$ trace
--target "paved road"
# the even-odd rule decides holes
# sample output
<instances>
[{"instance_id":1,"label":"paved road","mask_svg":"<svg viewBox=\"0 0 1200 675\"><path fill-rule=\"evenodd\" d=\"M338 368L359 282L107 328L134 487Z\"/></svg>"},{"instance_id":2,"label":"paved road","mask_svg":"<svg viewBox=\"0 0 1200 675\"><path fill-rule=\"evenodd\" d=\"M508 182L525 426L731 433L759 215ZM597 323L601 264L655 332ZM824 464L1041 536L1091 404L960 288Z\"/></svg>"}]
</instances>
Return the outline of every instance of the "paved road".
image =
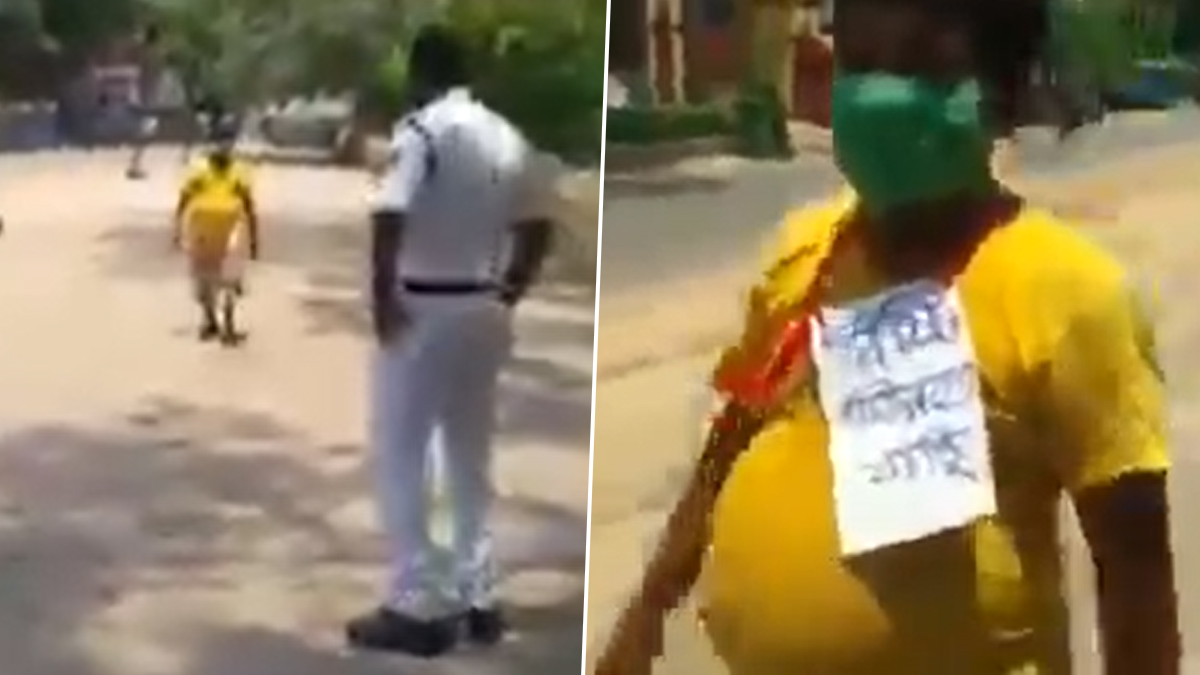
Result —
<instances>
[{"instance_id":1,"label":"paved road","mask_svg":"<svg viewBox=\"0 0 1200 675\"><path fill-rule=\"evenodd\" d=\"M788 207L830 194L838 185L837 173L825 159L809 157L786 163L749 165L738 170L730 181L684 181L680 184L645 188L607 184L604 210L601 297L632 291L643 285L673 281L704 269L721 268L755 253L761 241L776 225L780 214ZM1102 126L1086 129L1060 146L1045 133L1035 132L1024 135L1017 161L1034 176L1064 176L1112 161L1134 151L1200 138L1200 113L1188 107L1165 113L1130 113L1112 117Z\"/></svg>"},{"instance_id":2,"label":"paved road","mask_svg":"<svg viewBox=\"0 0 1200 675\"><path fill-rule=\"evenodd\" d=\"M0 208L9 223L0 243L0 574L0 671L13 675L369 675L404 672L414 675L574 675L580 664L594 304L590 290L553 285L520 312L518 353L502 384L497 548L505 563L504 590L518 631L511 642L494 651L469 651L431 663L350 656L340 651L340 621L376 600L384 559L371 500L363 449L364 337L361 316L361 177L337 171L264 167L258 174L264 218L263 261L253 267L246 316L252 339L240 350L208 349L192 340L194 319L180 260L170 251L167 224L179 154L151 154L152 181L132 185L122 179L122 155L48 153L0 160Z\"/></svg>"}]
</instances>

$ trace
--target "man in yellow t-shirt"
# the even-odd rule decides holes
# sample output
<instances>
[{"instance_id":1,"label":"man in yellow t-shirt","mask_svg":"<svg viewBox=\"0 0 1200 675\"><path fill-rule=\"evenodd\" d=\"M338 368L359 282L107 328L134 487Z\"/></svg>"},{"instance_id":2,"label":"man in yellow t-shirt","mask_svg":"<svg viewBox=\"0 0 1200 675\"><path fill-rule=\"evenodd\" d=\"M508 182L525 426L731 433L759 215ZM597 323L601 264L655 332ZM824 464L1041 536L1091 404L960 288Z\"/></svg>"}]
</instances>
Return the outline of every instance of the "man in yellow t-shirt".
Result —
<instances>
[{"instance_id":1,"label":"man in yellow t-shirt","mask_svg":"<svg viewBox=\"0 0 1200 675\"><path fill-rule=\"evenodd\" d=\"M1065 607L1061 598L1057 502L1062 492L1074 499L1093 550L1119 588L1103 590L1114 612L1146 613L1126 604L1156 599L1153 591L1141 598L1139 588L1171 590L1164 520L1138 533L1124 528L1165 514L1137 512L1162 500L1161 483L1167 469L1162 394L1149 328L1118 266L1048 213L1018 205L978 245L955 278L978 363L998 509L968 527L850 558L840 555L833 471L828 454L830 426L810 382L798 385L780 414L761 428L726 480L711 517L710 548L703 586L709 636L735 673L1028 673L1069 674ZM854 241L830 249L835 237L854 237L852 212L833 207L796 214L786 225L792 238L758 288L743 343L725 353L718 371L736 370L776 333L795 300L814 279L814 266L826 254L823 303L850 302L887 284ZM1139 573L1159 575L1153 585L1140 583Z\"/></svg>"},{"instance_id":2,"label":"man in yellow t-shirt","mask_svg":"<svg viewBox=\"0 0 1200 675\"><path fill-rule=\"evenodd\" d=\"M741 339L721 356L713 382L729 403L714 423L705 452L632 601L598 662L598 675L646 675L662 646L662 620L699 580L706 632L732 675L1067 675L1071 672L1056 506L1065 495L1075 508L1096 567L1101 646L1108 674L1178 674L1180 650L1168 520L1164 390L1151 329L1121 267L1066 224L1003 189L988 168L992 125L993 73L980 69L980 33L994 27L996 6L988 7L989 26L979 27L978 3L938 5L912 0L849 0L838 8L839 75L833 93L834 152L853 193L789 216L750 302Z\"/></svg>"},{"instance_id":3,"label":"man in yellow t-shirt","mask_svg":"<svg viewBox=\"0 0 1200 675\"><path fill-rule=\"evenodd\" d=\"M247 253L252 261L258 257L258 219L248 168L233 156L235 134L217 132L213 149L190 169L181 189L175 216L175 242L186 250L196 300L201 308L200 340L221 339L224 344L234 344L241 339L236 320L237 301L245 291L241 258Z\"/></svg>"}]
</instances>

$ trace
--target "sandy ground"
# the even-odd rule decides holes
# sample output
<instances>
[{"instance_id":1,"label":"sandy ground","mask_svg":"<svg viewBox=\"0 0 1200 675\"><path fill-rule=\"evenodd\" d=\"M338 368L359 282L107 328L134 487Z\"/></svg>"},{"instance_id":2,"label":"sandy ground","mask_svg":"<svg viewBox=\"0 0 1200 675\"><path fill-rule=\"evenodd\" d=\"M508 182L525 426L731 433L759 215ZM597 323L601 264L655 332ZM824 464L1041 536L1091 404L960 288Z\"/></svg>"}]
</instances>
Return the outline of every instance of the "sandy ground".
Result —
<instances>
[{"instance_id":1,"label":"sandy ground","mask_svg":"<svg viewBox=\"0 0 1200 675\"><path fill-rule=\"evenodd\" d=\"M678 284L613 297L602 295L598 342L593 510L587 630L589 646L600 644L634 581L693 458L705 405L704 378L714 349L736 329L739 294L751 275L756 261L737 259L726 269L697 270ZM1082 226L1125 259L1155 306L1173 405L1172 425L1177 461L1173 484L1179 584L1188 654L1187 673L1200 673L1200 579L1194 573L1200 560L1200 543L1194 535L1200 480L1195 448L1200 440L1200 377L1195 367L1194 350L1200 337L1200 313L1194 310L1195 267L1200 261L1199 197L1194 189L1194 177L1200 168L1200 144L1192 143L1132 156L1053 183L1015 180L1038 200L1080 220ZM709 675L724 672L711 656L690 612L684 611L669 624L666 656L655 671L661 675ZM1074 638L1079 673L1098 673L1091 627L1094 623L1087 575L1078 539L1073 538L1068 548L1074 570L1068 591L1076 610Z\"/></svg>"},{"instance_id":2,"label":"sandy ground","mask_svg":"<svg viewBox=\"0 0 1200 675\"><path fill-rule=\"evenodd\" d=\"M381 546L367 484L363 438L364 341L361 300L363 177L330 169L261 168L265 260L253 268L245 317L251 340L239 350L197 344L181 263L168 248L168 218L179 154L150 154L151 181L130 184L121 177L122 156L59 154L0 158L0 209L9 225L0 242L0 604L0 671L14 675L272 675L404 673L560 674L579 672L585 553L594 292L588 284L550 283L519 312L519 352L504 378L498 480L501 496L495 524L516 635L497 651L466 653L430 663L343 654L340 647L341 621L373 601L382 575Z\"/></svg>"}]
</instances>

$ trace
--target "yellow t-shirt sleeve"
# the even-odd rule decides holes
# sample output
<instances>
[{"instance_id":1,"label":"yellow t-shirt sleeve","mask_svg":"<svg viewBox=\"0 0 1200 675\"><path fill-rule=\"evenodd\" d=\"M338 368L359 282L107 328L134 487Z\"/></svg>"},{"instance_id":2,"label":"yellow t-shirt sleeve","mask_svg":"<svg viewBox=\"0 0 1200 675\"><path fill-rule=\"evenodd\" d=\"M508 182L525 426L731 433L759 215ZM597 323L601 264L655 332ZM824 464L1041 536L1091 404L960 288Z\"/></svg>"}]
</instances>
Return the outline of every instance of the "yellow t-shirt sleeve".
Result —
<instances>
[{"instance_id":1,"label":"yellow t-shirt sleeve","mask_svg":"<svg viewBox=\"0 0 1200 675\"><path fill-rule=\"evenodd\" d=\"M253 177L251 168L247 164L239 162L233 169L233 175L235 183L238 189L242 190L249 194L253 194Z\"/></svg>"},{"instance_id":2,"label":"yellow t-shirt sleeve","mask_svg":"<svg viewBox=\"0 0 1200 675\"><path fill-rule=\"evenodd\" d=\"M713 374L713 383L718 384L727 381L729 375L752 364L759 364L771 355L776 339L788 320L792 318L791 306L801 301L815 279L819 261L827 255L837 222L847 207L844 196L840 195L824 205L800 209L788 215L778 230L769 238L764 250L762 270L758 280L747 293L739 337L719 355Z\"/></svg>"},{"instance_id":3,"label":"yellow t-shirt sleeve","mask_svg":"<svg viewBox=\"0 0 1200 675\"><path fill-rule=\"evenodd\" d=\"M194 196L200 191L207 178L207 170L202 166L193 164L186 173L180 188L181 195Z\"/></svg>"},{"instance_id":4,"label":"yellow t-shirt sleeve","mask_svg":"<svg viewBox=\"0 0 1200 675\"><path fill-rule=\"evenodd\" d=\"M1165 471L1170 463L1166 440L1165 386L1157 358L1153 327L1141 302L1124 280L1105 279L1092 291L1070 294L1084 303L1075 308L1052 352L1046 367L1045 393L1059 451L1056 456L1060 477L1067 489L1074 492L1108 483L1128 473Z\"/></svg>"}]
</instances>

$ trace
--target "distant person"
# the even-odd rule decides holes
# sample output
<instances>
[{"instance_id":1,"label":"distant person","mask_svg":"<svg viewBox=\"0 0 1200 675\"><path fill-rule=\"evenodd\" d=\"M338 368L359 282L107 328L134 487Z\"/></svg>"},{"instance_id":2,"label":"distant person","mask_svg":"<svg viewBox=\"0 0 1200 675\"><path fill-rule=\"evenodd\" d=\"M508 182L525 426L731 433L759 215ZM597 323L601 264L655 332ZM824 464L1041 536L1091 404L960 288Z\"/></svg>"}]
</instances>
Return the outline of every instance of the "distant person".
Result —
<instances>
[{"instance_id":1,"label":"distant person","mask_svg":"<svg viewBox=\"0 0 1200 675\"><path fill-rule=\"evenodd\" d=\"M536 279L550 243L549 183L534 171L534 149L511 124L471 95L463 45L445 28L422 29L411 47L409 69L419 104L395 125L391 163L381 179L372 217L372 307L376 344L371 366L370 443L390 566L388 587L380 606L346 625L351 646L433 657L453 648L462 634L473 643L492 644L501 639L506 625L496 598L493 552L487 522L493 499L491 476L498 376L511 350L513 310ZM453 526L450 579L441 576L430 532L430 505L426 483L434 429L440 429Z\"/></svg>"},{"instance_id":2,"label":"distant person","mask_svg":"<svg viewBox=\"0 0 1200 675\"><path fill-rule=\"evenodd\" d=\"M1181 672L1181 647L1170 530L1166 392L1149 317L1124 268L1070 224L1014 194L989 168L993 141L1012 127L1040 36L1019 3L843 0L834 18L833 156L851 191L788 215L750 297L741 335L719 358L712 379L723 406L657 549L597 662L596 675L648 675L663 649L663 619L696 590L710 644L732 675L1068 675L1073 672L1059 522L1059 502L1069 499L1087 542L1100 618L1095 632L1105 674L1176 675Z\"/></svg>"},{"instance_id":3,"label":"distant person","mask_svg":"<svg viewBox=\"0 0 1200 675\"><path fill-rule=\"evenodd\" d=\"M186 251L196 301L200 310L199 338L204 341L218 339L227 345L235 345L243 336L238 327L236 308L239 300L245 292L243 257L248 253L250 260L257 260L259 248L259 220L248 167L235 158L236 129L219 127L213 131L211 149L188 174L181 189L175 216L175 242Z\"/></svg>"},{"instance_id":4,"label":"distant person","mask_svg":"<svg viewBox=\"0 0 1200 675\"><path fill-rule=\"evenodd\" d=\"M157 116L144 112L140 112L137 117L136 126L134 130L133 147L126 173L126 177L131 180L141 180L147 176L144 165L144 156L147 148L156 135L159 128L159 121Z\"/></svg>"}]
</instances>

